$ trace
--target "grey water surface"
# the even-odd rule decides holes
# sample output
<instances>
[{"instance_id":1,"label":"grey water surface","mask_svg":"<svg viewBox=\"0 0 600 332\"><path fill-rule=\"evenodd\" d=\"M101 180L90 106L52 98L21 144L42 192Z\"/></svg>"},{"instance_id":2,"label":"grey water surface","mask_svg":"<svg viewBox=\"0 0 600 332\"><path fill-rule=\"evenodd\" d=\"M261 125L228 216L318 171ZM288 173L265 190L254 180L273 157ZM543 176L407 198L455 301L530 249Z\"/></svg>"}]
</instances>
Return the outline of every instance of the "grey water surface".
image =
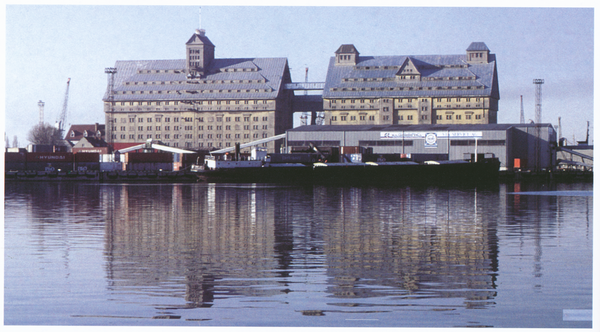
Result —
<instances>
[{"instance_id":1,"label":"grey water surface","mask_svg":"<svg viewBox=\"0 0 600 332\"><path fill-rule=\"evenodd\" d=\"M498 184L483 188L294 186L255 184L155 184L5 183L4 256L4 325L272 326L367 327L412 327L591 328L593 203L592 184Z\"/></svg>"}]
</instances>

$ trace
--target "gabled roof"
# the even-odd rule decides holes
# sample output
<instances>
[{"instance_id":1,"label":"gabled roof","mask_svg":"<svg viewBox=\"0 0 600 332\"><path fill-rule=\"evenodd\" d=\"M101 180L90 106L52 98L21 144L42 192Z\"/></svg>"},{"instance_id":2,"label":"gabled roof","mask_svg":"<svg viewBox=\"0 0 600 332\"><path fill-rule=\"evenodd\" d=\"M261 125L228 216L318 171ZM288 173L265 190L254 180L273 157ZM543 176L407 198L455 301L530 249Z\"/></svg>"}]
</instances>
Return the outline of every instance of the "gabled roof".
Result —
<instances>
[{"instance_id":1,"label":"gabled roof","mask_svg":"<svg viewBox=\"0 0 600 332\"><path fill-rule=\"evenodd\" d=\"M407 75L416 74L420 75L421 74L419 70L415 64L413 62L410 57L407 57L403 64L398 71L396 75Z\"/></svg>"},{"instance_id":2,"label":"gabled roof","mask_svg":"<svg viewBox=\"0 0 600 332\"><path fill-rule=\"evenodd\" d=\"M100 139L92 137L83 137L72 147L75 148L96 147L106 147L108 146L107 142L102 139Z\"/></svg>"},{"instance_id":3,"label":"gabled roof","mask_svg":"<svg viewBox=\"0 0 600 332\"><path fill-rule=\"evenodd\" d=\"M85 137L96 137L97 130L99 130L103 138L105 134L105 124L80 124L78 125L71 125L69 129L65 134L65 140L79 140Z\"/></svg>"}]
</instances>

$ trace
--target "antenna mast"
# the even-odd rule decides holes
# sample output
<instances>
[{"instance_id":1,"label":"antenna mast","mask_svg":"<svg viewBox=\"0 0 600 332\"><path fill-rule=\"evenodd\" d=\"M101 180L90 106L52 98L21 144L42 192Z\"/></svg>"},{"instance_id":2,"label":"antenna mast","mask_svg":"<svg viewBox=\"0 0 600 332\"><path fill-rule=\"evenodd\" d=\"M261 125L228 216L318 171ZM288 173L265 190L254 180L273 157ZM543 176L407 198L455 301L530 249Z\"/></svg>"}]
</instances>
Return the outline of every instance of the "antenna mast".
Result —
<instances>
[{"instance_id":1,"label":"antenna mast","mask_svg":"<svg viewBox=\"0 0 600 332\"><path fill-rule=\"evenodd\" d=\"M520 123L523 124L525 123L524 114L523 101L523 97L521 94L520 98L521 96L521 100L520 117Z\"/></svg>"}]
</instances>

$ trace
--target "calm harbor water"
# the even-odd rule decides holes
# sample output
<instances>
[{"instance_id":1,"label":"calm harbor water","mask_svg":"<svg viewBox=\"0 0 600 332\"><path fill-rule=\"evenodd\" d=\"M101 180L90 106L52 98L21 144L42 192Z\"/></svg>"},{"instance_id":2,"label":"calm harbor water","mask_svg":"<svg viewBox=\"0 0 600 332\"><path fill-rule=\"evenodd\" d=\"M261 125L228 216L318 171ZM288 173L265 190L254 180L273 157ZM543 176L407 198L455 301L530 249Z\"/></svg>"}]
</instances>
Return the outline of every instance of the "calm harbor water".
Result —
<instances>
[{"instance_id":1,"label":"calm harbor water","mask_svg":"<svg viewBox=\"0 0 600 332\"><path fill-rule=\"evenodd\" d=\"M5 187L4 254L4 325L282 326L359 327L468 327L591 328L592 290L593 200L591 184L501 184L485 188L288 186L251 184L161 184L7 183Z\"/></svg>"}]
</instances>

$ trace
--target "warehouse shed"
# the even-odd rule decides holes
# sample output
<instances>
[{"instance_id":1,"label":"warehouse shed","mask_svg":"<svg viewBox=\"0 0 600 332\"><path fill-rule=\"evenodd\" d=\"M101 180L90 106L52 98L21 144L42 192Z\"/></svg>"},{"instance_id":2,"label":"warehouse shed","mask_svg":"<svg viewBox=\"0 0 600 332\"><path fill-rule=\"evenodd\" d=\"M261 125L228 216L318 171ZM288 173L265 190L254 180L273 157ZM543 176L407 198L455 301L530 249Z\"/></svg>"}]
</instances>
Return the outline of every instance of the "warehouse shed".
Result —
<instances>
[{"instance_id":1,"label":"warehouse shed","mask_svg":"<svg viewBox=\"0 0 600 332\"><path fill-rule=\"evenodd\" d=\"M420 162L431 160L460 160L490 157L499 158L502 170L541 170L554 168L556 161L557 136L552 124L500 124L454 125L425 124L423 125L341 125L301 126L287 131L286 144L288 151L300 147L309 147L311 144L318 147L343 147L358 146L366 148L374 155L379 155L383 158L390 155L400 155L405 158Z\"/></svg>"}]
</instances>

